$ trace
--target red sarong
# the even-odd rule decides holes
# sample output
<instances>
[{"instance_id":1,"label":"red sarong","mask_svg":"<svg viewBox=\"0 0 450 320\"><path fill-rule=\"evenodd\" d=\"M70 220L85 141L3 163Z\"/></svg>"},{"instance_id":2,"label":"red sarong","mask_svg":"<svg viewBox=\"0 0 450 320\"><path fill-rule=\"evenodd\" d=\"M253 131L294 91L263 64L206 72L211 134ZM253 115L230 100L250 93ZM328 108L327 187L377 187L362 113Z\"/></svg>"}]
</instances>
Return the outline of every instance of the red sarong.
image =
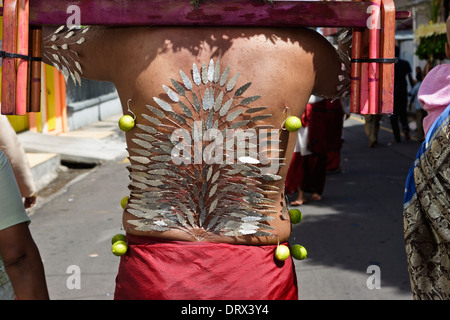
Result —
<instances>
[{"instance_id":1,"label":"red sarong","mask_svg":"<svg viewBox=\"0 0 450 320\"><path fill-rule=\"evenodd\" d=\"M121 257L118 274L116 280L115 299L150 300L298 300L297 282L294 265L291 258L282 262L275 260L274 253L277 245L252 246L210 242L197 242L175 241L146 237L127 235L128 247L127 253Z\"/></svg>"}]
</instances>

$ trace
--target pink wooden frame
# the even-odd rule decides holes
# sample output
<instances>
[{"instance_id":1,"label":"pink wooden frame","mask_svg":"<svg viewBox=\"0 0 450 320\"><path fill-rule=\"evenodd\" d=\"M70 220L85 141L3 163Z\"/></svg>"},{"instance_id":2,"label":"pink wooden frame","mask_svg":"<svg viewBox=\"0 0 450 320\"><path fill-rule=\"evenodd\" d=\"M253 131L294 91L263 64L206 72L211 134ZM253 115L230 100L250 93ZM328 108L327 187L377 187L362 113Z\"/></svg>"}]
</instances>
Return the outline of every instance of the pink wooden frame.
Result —
<instances>
[{"instance_id":1,"label":"pink wooden frame","mask_svg":"<svg viewBox=\"0 0 450 320\"><path fill-rule=\"evenodd\" d=\"M3 42L5 52L29 54L28 41L23 40L34 33L28 31L30 27L39 28L44 25L64 25L72 13L67 11L69 5L76 5L80 10L81 25L130 26L182 26L186 25L201 26L228 26L313 27L334 27L353 28L353 47L352 58L394 58L394 46L395 18L402 19L409 17L408 12L396 12L393 0L351 1L274 1L273 7L258 0L206 0L202 2L200 8L196 9L186 0L170 0L80 0L76 1L54 0L5 0L4 35ZM351 73L351 113L392 113L393 64L373 62L353 62ZM25 60L6 57L3 61L2 114L24 114L28 100L22 98L24 90L30 95L29 84L30 72L25 73L25 66L33 65ZM382 30L369 30L370 43L363 43L362 34L368 31L367 22L371 14L367 8L372 5L380 6L382 11ZM369 57L362 56L362 49L369 45ZM35 105L28 110L37 111Z\"/></svg>"},{"instance_id":2,"label":"pink wooden frame","mask_svg":"<svg viewBox=\"0 0 450 320\"><path fill-rule=\"evenodd\" d=\"M90 25L124 26L131 25L181 25L254 26L318 27L365 27L368 16L367 9L369 2L333 1L275 1L273 6L264 3L260 0L208 0L202 2L199 9L195 9L188 0L149 0L133 1L121 0L117 1L105 0L83 0L75 1L53 0L35 0L30 3L30 23L39 25L52 24L65 24L68 17L67 8L69 4L75 4L80 8L81 16L81 24Z\"/></svg>"}]
</instances>

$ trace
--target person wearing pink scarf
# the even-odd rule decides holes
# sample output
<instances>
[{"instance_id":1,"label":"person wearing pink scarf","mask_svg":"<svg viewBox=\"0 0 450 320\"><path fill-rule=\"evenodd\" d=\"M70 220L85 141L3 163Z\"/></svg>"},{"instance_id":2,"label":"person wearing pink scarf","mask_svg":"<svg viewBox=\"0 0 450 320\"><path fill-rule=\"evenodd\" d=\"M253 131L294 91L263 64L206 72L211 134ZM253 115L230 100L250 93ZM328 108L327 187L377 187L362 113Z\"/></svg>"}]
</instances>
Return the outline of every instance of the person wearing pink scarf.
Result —
<instances>
[{"instance_id":1,"label":"person wearing pink scarf","mask_svg":"<svg viewBox=\"0 0 450 320\"><path fill-rule=\"evenodd\" d=\"M448 196L448 191L450 183L450 137L448 133L450 122L450 64L445 64L434 67L428 74L424 80L418 94L419 101L428 114L424 119L423 124L426 139L420 146L413 164L410 168L405 186L403 214L404 218L404 233L406 254L413 298L417 300L450 300L450 259L448 259L450 250L450 235L448 226L450 219L450 200ZM446 46L446 54L450 59L450 17L447 21L447 30L448 42Z\"/></svg>"},{"instance_id":2,"label":"person wearing pink scarf","mask_svg":"<svg viewBox=\"0 0 450 320\"><path fill-rule=\"evenodd\" d=\"M434 122L450 103L450 64L443 64L435 67L429 72L423 81L418 93L418 99L424 110L428 112L428 114L423 121L423 126L425 134L426 135L429 129ZM446 24L447 32L446 55L450 60L450 17L449 17Z\"/></svg>"}]
</instances>

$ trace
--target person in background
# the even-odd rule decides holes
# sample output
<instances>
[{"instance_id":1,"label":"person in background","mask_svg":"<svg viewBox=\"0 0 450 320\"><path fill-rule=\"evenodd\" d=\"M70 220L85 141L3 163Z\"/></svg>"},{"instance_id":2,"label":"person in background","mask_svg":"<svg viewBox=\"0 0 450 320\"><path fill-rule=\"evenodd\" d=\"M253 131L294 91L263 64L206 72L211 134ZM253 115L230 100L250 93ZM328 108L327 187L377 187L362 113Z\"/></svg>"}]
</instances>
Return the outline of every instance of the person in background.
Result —
<instances>
[{"instance_id":1,"label":"person in background","mask_svg":"<svg viewBox=\"0 0 450 320\"><path fill-rule=\"evenodd\" d=\"M9 299L29 300L33 299L45 300L49 298L45 277L44 269L38 248L33 239L29 229L30 218L26 212L19 189L10 164L4 152L0 149L0 202L1 206L0 215L0 299L4 300Z\"/></svg>"},{"instance_id":2,"label":"person in background","mask_svg":"<svg viewBox=\"0 0 450 320\"><path fill-rule=\"evenodd\" d=\"M373 148L374 146L378 144L378 134L380 125L381 115L375 114L366 114L368 115L364 115L365 124L364 125L364 129L367 136L369 140L369 148Z\"/></svg>"},{"instance_id":3,"label":"person in background","mask_svg":"<svg viewBox=\"0 0 450 320\"><path fill-rule=\"evenodd\" d=\"M292 195L297 192L297 198L289 204L293 206L301 205L311 200L321 200L325 185L328 159L330 152L340 152L342 144L342 121L344 113L340 100L321 99L317 97L312 96L302 117L302 127L297 139L298 143L293 155L286 178L285 185L286 195ZM305 193L312 193L308 199Z\"/></svg>"},{"instance_id":4,"label":"person in background","mask_svg":"<svg viewBox=\"0 0 450 320\"><path fill-rule=\"evenodd\" d=\"M423 127L423 120L428 113L424 110L419 102L417 94L422 83L423 76L422 75L422 71L420 67L416 67L416 83L409 93L411 97L411 101L415 108L416 123L417 129L417 138L418 142L422 143L425 139Z\"/></svg>"},{"instance_id":5,"label":"person in background","mask_svg":"<svg viewBox=\"0 0 450 320\"><path fill-rule=\"evenodd\" d=\"M415 160L409 171L406 182L403 213L404 217L404 233L406 252L412 292L414 299L429 300L450 300L450 238L449 234L450 204L448 193L450 186L450 137L449 132L450 110L450 64L443 64L435 67L426 75L418 92L418 99L424 110L428 112L423 122L425 140L420 147ZM447 32L446 55L450 59L450 17L446 23Z\"/></svg>"},{"instance_id":6,"label":"person in background","mask_svg":"<svg viewBox=\"0 0 450 320\"><path fill-rule=\"evenodd\" d=\"M393 113L390 117L391 124L394 136L395 142L401 142L399 123L400 120L402 130L406 140L411 139L409 134L410 130L407 117L408 93L407 78L412 88L414 85L414 81L411 74L412 70L408 61L399 58L399 47L395 47L395 53L398 61L395 65L394 76L395 74L394 85L394 109Z\"/></svg>"},{"instance_id":7,"label":"person in background","mask_svg":"<svg viewBox=\"0 0 450 320\"><path fill-rule=\"evenodd\" d=\"M343 128L344 124L344 121L350 118L350 97L344 97L340 99L342 114L338 109L334 109L337 114L335 114L336 118L337 118L335 124L337 125L335 129L336 131L336 135L340 133L341 137L340 144L338 144L334 147L329 150L327 154L327 163L326 168L327 172L339 172L342 170L341 159L341 150L345 139L344 134ZM338 123L338 119L341 114L342 121ZM338 140L333 140L336 142Z\"/></svg>"}]
</instances>

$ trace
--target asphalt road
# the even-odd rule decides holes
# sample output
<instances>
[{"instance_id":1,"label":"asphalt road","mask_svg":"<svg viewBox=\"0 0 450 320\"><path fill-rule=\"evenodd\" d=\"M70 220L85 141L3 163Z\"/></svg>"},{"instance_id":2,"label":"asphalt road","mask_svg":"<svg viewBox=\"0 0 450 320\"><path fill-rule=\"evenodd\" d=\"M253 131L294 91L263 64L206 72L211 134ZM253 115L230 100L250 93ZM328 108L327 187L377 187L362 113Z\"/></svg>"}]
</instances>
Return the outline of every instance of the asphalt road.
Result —
<instances>
[{"instance_id":1,"label":"asphalt road","mask_svg":"<svg viewBox=\"0 0 450 320\"><path fill-rule=\"evenodd\" d=\"M405 179L419 146L416 141L405 141L399 144L391 144L392 134L387 130L380 130L378 146L370 150L363 129L363 123L357 115L345 121L344 136L345 140L342 151L342 172L328 175L322 201L308 203L300 207L305 217L300 224L294 225L290 242L304 245L308 251L308 259L300 261L295 261L300 299L309 300L335 299L356 300L404 300L412 299L407 271L403 238L402 203ZM119 258L111 254L110 238L121 229L121 198L127 194L128 172L125 168L127 164L121 161L109 161L90 170L85 170L67 185L60 188L33 211L30 228L43 260L51 299L112 299Z\"/></svg>"},{"instance_id":2,"label":"asphalt road","mask_svg":"<svg viewBox=\"0 0 450 320\"><path fill-rule=\"evenodd\" d=\"M113 299L115 280L119 259L111 253L111 239L116 233L121 232L121 217L122 209L119 201L127 194L128 172L124 163L116 162L107 162L93 169L86 171L56 193L43 205L38 208L31 217L32 221L30 228L33 236L39 248L44 264L49 292L51 299Z\"/></svg>"}]
</instances>

